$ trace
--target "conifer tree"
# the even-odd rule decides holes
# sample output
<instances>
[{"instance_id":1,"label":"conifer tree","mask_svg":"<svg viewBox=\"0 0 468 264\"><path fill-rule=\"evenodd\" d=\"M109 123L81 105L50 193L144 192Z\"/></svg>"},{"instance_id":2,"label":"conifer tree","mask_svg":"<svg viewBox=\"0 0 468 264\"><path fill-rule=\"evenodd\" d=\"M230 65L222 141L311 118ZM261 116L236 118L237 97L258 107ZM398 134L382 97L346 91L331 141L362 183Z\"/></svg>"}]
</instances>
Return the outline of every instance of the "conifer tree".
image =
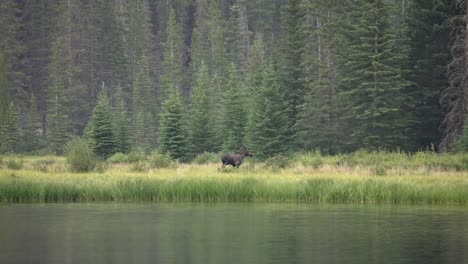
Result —
<instances>
[{"instance_id":1,"label":"conifer tree","mask_svg":"<svg viewBox=\"0 0 468 264\"><path fill-rule=\"evenodd\" d=\"M53 41L49 69L49 78L50 82L48 90L47 113L47 131L49 147L56 154L60 154L63 152L65 145L68 141L72 131L72 123L75 121L72 117L73 110L70 109L70 101L76 98L72 92L77 85L75 82L74 76L77 70L74 59L75 51L72 44L74 39L74 30L72 20L73 12L76 7L74 1L70 0L61 2L58 7L59 15L56 22L56 33Z\"/></svg>"},{"instance_id":2,"label":"conifer tree","mask_svg":"<svg viewBox=\"0 0 468 264\"><path fill-rule=\"evenodd\" d=\"M150 144L151 138L156 138L155 131L150 131L149 127L155 122L153 113L155 112L154 97L152 90L152 85L149 73L148 65L146 60L146 56L142 56L138 63L138 70L133 85L133 126L135 147L141 150L148 150L156 146Z\"/></svg>"},{"instance_id":3,"label":"conifer tree","mask_svg":"<svg viewBox=\"0 0 468 264\"><path fill-rule=\"evenodd\" d=\"M120 86L116 90L114 112L114 127L116 144L117 148L116 147L116 152L124 153L128 153L131 148L130 131L130 126L128 112L126 107L122 89Z\"/></svg>"},{"instance_id":4,"label":"conifer tree","mask_svg":"<svg viewBox=\"0 0 468 264\"><path fill-rule=\"evenodd\" d=\"M169 91L173 89L181 89L182 76L181 59L180 57L182 41L181 34L181 30L178 24L176 19L176 15L174 9L170 7L168 20L167 25L167 39L164 45L164 58L162 63L161 86L162 91L161 94L162 98L166 98Z\"/></svg>"},{"instance_id":5,"label":"conifer tree","mask_svg":"<svg viewBox=\"0 0 468 264\"><path fill-rule=\"evenodd\" d=\"M418 121L414 129L417 136L415 142L418 149L431 147L431 145L438 146L441 140L441 132L439 128L443 118L443 112L439 103L440 92L449 86L447 76L447 66L450 60L450 55L448 47L454 27L452 17L456 16L458 11L456 1L447 0L443 1L429 0L414 0L410 2L408 13L408 23L410 43L410 49L409 58L412 68L410 80L414 83L410 94L415 102L412 106L411 112L415 112Z\"/></svg>"},{"instance_id":6,"label":"conifer tree","mask_svg":"<svg viewBox=\"0 0 468 264\"><path fill-rule=\"evenodd\" d=\"M99 83L104 82L107 87L111 88L120 85L126 87L129 83L128 64L127 59L124 53L123 31L117 20L116 8L114 8L113 0L96 1L96 13L94 22L96 29L96 47L94 48L96 51L95 57L96 71L95 78ZM129 100L129 91L123 90L123 95Z\"/></svg>"},{"instance_id":7,"label":"conifer tree","mask_svg":"<svg viewBox=\"0 0 468 264\"><path fill-rule=\"evenodd\" d=\"M159 133L159 148L161 152L167 154L176 159L183 162L189 161L192 157L192 148L187 122L187 118L183 103L180 94L177 90L173 89L170 93L168 98L164 101L162 113L160 114Z\"/></svg>"},{"instance_id":8,"label":"conifer tree","mask_svg":"<svg viewBox=\"0 0 468 264\"><path fill-rule=\"evenodd\" d=\"M3 52L0 48L0 118L2 113L6 111L10 101L9 96L9 94L7 82L6 69ZM0 121L1 123L1 118Z\"/></svg>"},{"instance_id":9,"label":"conifer tree","mask_svg":"<svg viewBox=\"0 0 468 264\"><path fill-rule=\"evenodd\" d=\"M203 62L197 74L197 76L193 90L192 100L193 102L191 124L192 122L191 129L192 137L195 153L211 152L216 150L216 145L214 126L212 115L214 114L213 109L213 103L210 97L212 93L210 88L211 84L207 67Z\"/></svg>"},{"instance_id":10,"label":"conifer tree","mask_svg":"<svg viewBox=\"0 0 468 264\"><path fill-rule=\"evenodd\" d=\"M102 158L106 158L115 153L118 147L113 130L112 119L109 102L105 89L103 89L98 96L98 100L97 104L94 109L93 114L90 121L91 123L91 137L93 144L93 148L96 155Z\"/></svg>"},{"instance_id":11,"label":"conifer tree","mask_svg":"<svg viewBox=\"0 0 468 264\"><path fill-rule=\"evenodd\" d=\"M440 127L443 132L443 135L440 146L441 150L448 150L462 132L464 117L466 115L468 107L468 84L467 79L468 65L466 62L468 59L468 1L464 0L456 0L459 6L463 15L456 16L453 20L458 22L455 28L453 41L450 46L450 51L452 59L448 65L448 76L449 86L442 92L440 101L443 106L446 113Z\"/></svg>"},{"instance_id":12,"label":"conifer tree","mask_svg":"<svg viewBox=\"0 0 468 264\"><path fill-rule=\"evenodd\" d=\"M282 69L280 73L282 77L282 82L287 90L287 100L289 107L289 118L291 130L294 131L294 127L297 121L300 106L302 105L305 93L304 80L304 70L302 66L302 55L306 44L304 31L303 28L305 16L302 0L288 0L284 8L285 14L285 36L283 42L282 52L283 54ZM296 142L296 135L294 132L292 135L291 141Z\"/></svg>"},{"instance_id":13,"label":"conifer tree","mask_svg":"<svg viewBox=\"0 0 468 264\"><path fill-rule=\"evenodd\" d=\"M247 141L250 149L260 158L264 158L272 155L284 153L291 149L290 134L288 120L288 105L285 99L284 89L281 86L272 62L268 63L270 64L265 65L262 74L262 80L261 85L254 97L251 116L250 114L247 130Z\"/></svg>"},{"instance_id":14,"label":"conifer tree","mask_svg":"<svg viewBox=\"0 0 468 264\"><path fill-rule=\"evenodd\" d=\"M11 102L8 107L4 115L1 127L1 133L2 138L1 151L3 153L13 153L16 149L18 141L19 130L18 127L18 117L17 112L13 103Z\"/></svg>"},{"instance_id":15,"label":"conifer tree","mask_svg":"<svg viewBox=\"0 0 468 264\"><path fill-rule=\"evenodd\" d=\"M460 136L457 141L457 145L458 149L457 150L461 152L468 153L468 114L465 114L465 116L463 130Z\"/></svg>"},{"instance_id":16,"label":"conifer tree","mask_svg":"<svg viewBox=\"0 0 468 264\"><path fill-rule=\"evenodd\" d=\"M2 129L6 112L10 101L8 91L6 74L5 63L3 57L3 53L1 49L0 50L0 138L3 138L3 129ZM0 140L0 150L3 144Z\"/></svg>"},{"instance_id":17,"label":"conifer tree","mask_svg":"<svg viewBox=\"0 0 468 264\"><path fill-rule=\"evenodd\" d=\"M241 40L241 34L240 30L241 26L240 13L239 6L235 3L230 9L229 19L226 24L226 39L225 37L227 53L229 61L233 63L238 67L240 66L244 59L243 56L244 54L242 49Z\"/></svg>"},{"instance_id":18,"label":"conifer tree","mask_svg":"<svg viewBox=\"0 0 468 264\"><path fill-rule=\"evenodd\" d=\"M25 66L27 63L28 58L25 54L25 45L23 40L25 36L24 28L24 24L21 18L23 14L22 3L12 0L5 0L0 2L0 50L2 50L4 63L3 67L4 67L6 77L8 81L8 92L10 96L15 96L14 100L18 111L26 108L28 99L24 92L28 78L25 73ZM7 108L9 104L7 103L2 107Z\"/></svg>"},{"instance_id":19,"label":"conifer tree","mask_svg":"<svg viewBox=\"0 0 468 264\"><path fill-rule=\"evenodd\" d=\"M223 110L223 117L222 121L223 127L222 133L224 142L223 143L223 150L230 151L238 150L241 145L243 145L244 141L245 127L247 118L246 115L246 111L245 92L240 84L238 72L236 66L232 63L228 67L229 78L226 82L225 87L225 93L223 103L224 103Z\"/></svg>"},{"instance_id":20,"label":"conifer tree","mask_svg":"<svg viewBox=\"0 0 468 264\"><path fill-rule=\"evenodd\" d=\"M33 95L31 99L30 108L24 123L26 124L22 128L21 135L21 139L19 143L19 150L21 151L30 152L36 150L40 147L41 143L41 138L39 132L41 128L41 125L39 117L36 97Z\"/></svg>"},{"instance_id":21,"label":"conifer tree","mask_svg":"<svg viewBox=\"0 0 468 264\"><path fill-rule=\"evenodd\" d=\"M325 153L336 153L342 149L342 142L347 140L343 138L345 133L340 133L341 127L342 108L339 91L342 78L337 66L343 63L340 59L339 49L343 49L343 27L347 18L341 15L345 8L343 2L325 0L307 1L304 6L305 18L303 28L307 40L302 56L302 63L305 73L303 82L306 90L303 104L300 106L296 126L298 141L303 149L319 149Z\"/></svg>"},{"instance_id":22,"label":"conifer tree","mask_svg":"<svg viewBox=\"0 0 468 264\"><path fill-rule=\"evenodd\" d=\"M352 124L351 136L356 147L372 149L386 149L407 148L409 129L413 121L409 113L402 110L406 108L408 101L408 92L409 82L403 78L403 72L404 67L401 63L406 55L402 51L407 50L398 45L397 33L391 22L392 3L381 0L360 0L354 9L349 36L349 48L347 52L347 61L344 65L345 82L344 87L344 94L347 104L346 108L349 124Z\"/></svg>"}]
</instances>

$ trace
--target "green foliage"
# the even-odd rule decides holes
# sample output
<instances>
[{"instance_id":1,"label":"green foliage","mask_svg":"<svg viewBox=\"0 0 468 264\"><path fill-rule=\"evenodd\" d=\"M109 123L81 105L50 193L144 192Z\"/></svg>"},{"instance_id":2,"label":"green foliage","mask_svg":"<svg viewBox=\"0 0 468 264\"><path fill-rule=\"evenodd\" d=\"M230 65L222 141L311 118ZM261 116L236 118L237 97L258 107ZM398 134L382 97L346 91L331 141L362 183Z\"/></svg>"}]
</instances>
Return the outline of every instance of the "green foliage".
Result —
<instances>
[{"instance_id":1,"label":"green foliage","mask_svg":"<svg viewBox=\"0 0 468 264\"><path fill-rule=\"evenodd\" d=\"M244 142L245 127L247 118L246 117L246 103L245 99L246 95L244 90L240 83L238 73L235 65L231 64L228 69L229 75L229 79L227 80L225 88L226 90L223 102L224 102L223 111L222 113L223 117L222 122L223 150L228 151L237 150Z\"/></svg>"},{"instance_id":2,"label":"green foliage","mask_svg":"<svg viewBox=\"0 0 468 264\"><path fill-rule=\"evenodd\" d=\"M114 132L116 144L116 152L127 153L130 151L131 147L130 124L129 116L125 102L125 98L123 90L121 86L117 86L116 93L113 98L114 103L113 112L113 122Z\"/></svg>"},{"instance_id":3,"label":"green foliage","mask_svg":"<svg viewBox=\"0 0 468 264\"><path fill-rule=\"evenodd\" d=\"M121 153L120 152L115 154L108 158L108 161L111 163L135 163L146 159L145 154L141 152L136 152L134 151L127 154Z\"/></svg>"},{"instance_id":4,"label":"green foliage","mask_svg":"<svg viewBox=\"0 0 468 264\"><path fill-rule=\"evenodd\" d=\"M304 103L305 89L304 81L305 73L305 69L302 65L302 58L306 43L307 43L306 35L304 31L304 26L306 18L303 6L302 0L287 0L284 9L284 20L285 36L283 40L282 46L281 71L277 71L281 78L281 83L285 91L284 94L288 109L289 124L292 133L291 135L290 141L295 142L295 129L294 125L296 124L299 112L299 107Z\"/></svg>"},{"instance_id":5,"label":"green foliage","mask_svg":"<svg viewBox=\"0 0 468 264\"><path fill-rule=\"evenodd\" d=\"M440 143L441 137L440 125L443 118L443 114L440 110L439 100L440 98L440 91L448 87L447 72L447 66L450 60L450 55L447 48L452 38L452 34L455 26L452 18L458 15L459 11L456 7L456 1L438 1L414 0L409 2L408 15L408 35L410 39L409 43L410 47L409 58L412 68L410 78L414 85L411 90L410 94L415 102L411 111L415 112L419 122L415 124L415 131L418 136L415 140L419 149L428 148L431 144L436 146Z\"/></svg>"},{"instance_id":6,"label":"green foliage","mask_svg":"<svg viewBox=\"0 0 468 264\"><path fill-rule=\"evenodd\" d=\"M70 171L75 172L86 172L90 171L94 169L96 165L96 158L91 147L89 146L87 141L77 137L73 138L67 143L65 155L66 155L66 160L69 167Z\"/></svg>"},{"instance_id":7,"label":"green foliage","mask_svg":"<svg viewBox=\"0 0 468 264\"><path fill-rule=\"evenodd\" d=\"M133 85L133 128L134 144L135 148L141 151L146 151L156 146L153 141L156 135L154 114L155 109L154 104L155 99L152 90L152 86L147 58L146 56L142 56L137 65L137 73Z\"/></svg>"},{"instance_id":8,"label":"green foliage","mask_svg":"<svg viewBox=\"0 0 468 264\"><path fill-rule=\"evenodd\" d=\"M6 111L10 101L9 96L8 84L7 79L6 72L7 74L6 68L3 51L0 47L0 117L3 112Z\"/></svg>"},{"instance_id":9,"label":"green foliage","mask_svg":"<svg viewBox=\"0 0 468 264\"><path fill-rule=\"evenodd\" d=\"M16 149L18 142L19 133L18 124L18 117L15 106L12 101L8 107L6 111L3 115L0 125L0 134L2 138L0 145L0 152L5 153L13 153Z\"/></svg>"},{"instance_id":10,"label":"green foliage","mask_svg":"<svg viewBox=\"0 0 468 264\"><path fill-rule=\"evenodd\" d=\"M147 158L147 164L148 162L150 168L160 169L161 168L170 168L175 167L176 163L174 159L170 156L166 154L162 154L158 152L152 152Z\"/></svg>"},{"instance_id":11,"label":"green foliage","mask_svg":"<svg viewBox=\"0 0 468 264\"><path fill-rule=\"evenodd\" d=\"M38 150L42 146L43 142L42 138L40 134L41 126L40 119L38 113L37 101L35 96L33 96L30 103L30 107L28 110L27 116L25 119L26 124L22 127L20 135L20 140L18 143L18 152L28 152L30 153Z\"/></svg>"},{"instance_id":12,"label":"green foliage","mask_svg":"<svg viewBox=\"0 0 468 264\"><path fill-rule=\"evenodd\" d=\"M32 165L33 169L39 171L43 172L47 172L52 171L51 169L57 162L56 160L50 159L44 159L46 160L41 160L35 161Z\"/></svg>"},{"instance_id":13,"label":"green foliage","mask_svg":"<svg viewBox=\"0 0 468 264\"><path fill-rule=\"evenodd\" d=\"M19 170L23 168L23 161L22 159L18 160L14 159L7 159L4 163L7 168L11 170Z\"/></svg>"},{"instance_id":14,"label":"green foliage","mask_svg":"<svg viewBox=\"0 0 468 264\"><path fill-rule=\"evenodd\" d=\"M408 95L409 82L404 79L405 60L407 50L404 43L400 43L396 28L391 22L391 11L395 3L381 0L361 0L352 13L352 20L348 40L350 44L347 54L347 60L343 69L345 77L344 84L344 94L347 105L346 109L349 126L352 127L351 132L352 141L355 146L371 149L378 149L382 148L391 150L399 147L406 148L409 138L409 129L413 121L410 111L404 111L410 102Z\"/></svg>"},{"instance_id":15,"label":"green foliage","mask_svg":"<svg viewBox=\"0 0 468 264\"><path fill-rule=\"evenodd\" d=\"M172 7L170 7L168 17L166 32L167 32L167 39L164 45L164 52L163 50L164 58L162 64L163 66L161 74L161 79L162 97L166 99L171 89L179 89L181 85L182 79L182 68L180 64L181 46L183 44L181 36L181 31L180 27L177 22L175 11Z\"/></svg>"},{"instance_id":16,"label":"green foliage","mask_svg":"<svg viewBox=\"0 0 468 264\"><path fill-rule=\"evenodd\" d=\"M276 169L283 169L287 168L291 166L291 161L289 157L282 155L277 155L266 159L264 163L267 168Z\"/></svg>"},{"instance_id":17,"label":"green foliage","mask_svg":"<svg viewBox=\"0 0 468 264\"><path fill-rule=\"evenodd\" d=\"M455 150L460 152L467 153L468 153L468 114L465 114L466 117L465 117L463 129L462 133L454 144L454 146Z\"/></svg>"},{"instance_id":18,"label":"green foliage","mask_svg":"<svg viewBox=\"0 0 468 264\"><path fill-rule=\"evenodd\" d=\"M166 101L164 102L163 111L160 116L160 122L159 143L161 152L169 155L173 158L183 162L189 161L192 157L192 146L190 142L186 114L183 103L178 92L173 90Z\"/></svg>"},{"instance_id":19,"label":"green foliage","mask_svg":"<svg viewBox=\"0 0 468 264\"><path fill-rule=\"evenodd\" d=\"M334 1L332 5L329 0L315 0L304 3L304 11L307 17L314 16L315 24L303 19L302 33L307 40L302 55L302 65L305 73L303 82L305 90L304 102L298 108L297 121L295 125L298 142L301 148L306 150L319 149L324 153L333 154L343 151L343 142L349 141L344 131L342 116L343 108L340 91L342 79L338 66L343 63L340 51L346 49L343 33L346 27L348 16L339 16L346 8L348 3Z\"/></svg>"},{"instance_id":20,"label":"green foliage","mask_svg":"<svg viewBox=\"0 0 468 264\"><path fill-rule=\"evenodd\" d=\"M203 63L202 63L198 72L192 97L193 103L191 119L191 128L192 138L195 154L206 152L215 151L217 147L216 145L213 115L213 101L210 97L212 91L210 88L211 84L207 66Z\"/></svg>"},{"instance_id":21,"label":"green foliage","mask_svg":"<svg viewBox=\"0 0 468 264\"><path fill-rule=\"evenodd\" d=\"M247 141L250 149L254 152L256 157L263 158L287 152L291 147L288 114L288 106L284 99L285 98L284 91L276 78L276 71L271 63L266 65L262 75L262 84L257 92L253 101L252 112L249 118L247 130Z\"/></svg>"},{"instance_id":22,"label":"green foliage","mask_svg":"<svg viewBox=\"0 0 468 264\"><path fill-rule=\"evenodd\" d=\"M199 154L194 158L192 162L196 164L203 164L216 163L220 163L221 161L221 156L219 153L205 152L200 154Z\"/></svg>"},{"instance_id":23,"label":"green foliage","mask_svg":"<svg viewBox=\"0 0 468 264\"><path fill-rule=\"evenodd\" d=\"M97 156L105 159L117 151L118 146L115 137L112 124L112 117L110 111L110 107L105 90L102 90L99 96L98 102L94 110L91 118L90 137L92 141L93 145L94 152Z\"/></svg>"}]
</instances>

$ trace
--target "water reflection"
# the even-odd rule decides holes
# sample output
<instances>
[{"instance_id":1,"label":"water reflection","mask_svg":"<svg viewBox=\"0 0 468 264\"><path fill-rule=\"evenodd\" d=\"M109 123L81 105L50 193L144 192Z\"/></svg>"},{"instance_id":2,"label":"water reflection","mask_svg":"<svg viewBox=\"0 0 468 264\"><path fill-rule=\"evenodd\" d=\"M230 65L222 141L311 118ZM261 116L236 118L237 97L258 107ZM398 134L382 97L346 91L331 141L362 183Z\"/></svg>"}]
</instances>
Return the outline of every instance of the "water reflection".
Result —
<instances>
[{"instance_id":1,"label":"water reflection","mask_svg":"<svg viewBox=\"0 0 468 264\"><path fill-rule=\"evenodd\" d=\"M468 210L463 207L419 207L314 205L276 204L119 204L104 204L0 205L0 263L425 263L468 263L468 224Z\"/></svg>"}]
</instances>

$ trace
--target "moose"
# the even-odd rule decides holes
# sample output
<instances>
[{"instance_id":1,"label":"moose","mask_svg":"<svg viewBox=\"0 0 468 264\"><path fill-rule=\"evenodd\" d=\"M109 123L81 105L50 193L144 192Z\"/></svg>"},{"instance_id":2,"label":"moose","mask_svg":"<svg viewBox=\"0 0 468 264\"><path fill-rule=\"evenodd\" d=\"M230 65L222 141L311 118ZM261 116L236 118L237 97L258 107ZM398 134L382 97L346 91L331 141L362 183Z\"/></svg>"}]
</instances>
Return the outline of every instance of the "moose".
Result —
<instances>
[{"instance_id":1,"label":"moose","mask_svg":"<svg viewBox=\"0 0 468 264\"><path fill-rule=\"evenodd\" d=\"M238 168L242 163L244 158L247 157L252 157L253 155L246 147L242 146L240 151L235 153L227 153L223 155L221 159L222 163L222 167L225 168L226 165L231 165Z\"/></svg>"}]
</instances>

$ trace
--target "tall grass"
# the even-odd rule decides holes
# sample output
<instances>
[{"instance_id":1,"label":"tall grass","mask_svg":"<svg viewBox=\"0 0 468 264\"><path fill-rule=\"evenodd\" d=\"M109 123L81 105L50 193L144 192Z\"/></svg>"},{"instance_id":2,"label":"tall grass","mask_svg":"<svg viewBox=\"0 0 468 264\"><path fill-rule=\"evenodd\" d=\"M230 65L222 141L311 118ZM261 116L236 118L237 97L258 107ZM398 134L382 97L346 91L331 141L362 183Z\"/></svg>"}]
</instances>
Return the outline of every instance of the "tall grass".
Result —
<instances>
[{"instance_id":1,"label":"tall grass","mask_svg":"<svg viewBox=\"0 0 468 264\"><path fill-rule=\"evenodd\" d=\"M401 204L414 203L437 204L466 204L468 200L468 173L464 171L451 171L435 170L429 171L422 169L402 171L390 168L385 175L375 175L372 169L331 166L326 164L319 168L299 166L293 166L283 169L269 169L259 163L237 169L223 170L216 164L200 165L179 165L173 168L155 169L145 172L133 172L130 164L111 167L103 173L40 172L30 169L16 170L4 169L0 171L0 202L80 202L103 201L161 201L170 202L174 201L197 202L307 202L338 203L396 203Z\"/></svg>"}]
</instances>

